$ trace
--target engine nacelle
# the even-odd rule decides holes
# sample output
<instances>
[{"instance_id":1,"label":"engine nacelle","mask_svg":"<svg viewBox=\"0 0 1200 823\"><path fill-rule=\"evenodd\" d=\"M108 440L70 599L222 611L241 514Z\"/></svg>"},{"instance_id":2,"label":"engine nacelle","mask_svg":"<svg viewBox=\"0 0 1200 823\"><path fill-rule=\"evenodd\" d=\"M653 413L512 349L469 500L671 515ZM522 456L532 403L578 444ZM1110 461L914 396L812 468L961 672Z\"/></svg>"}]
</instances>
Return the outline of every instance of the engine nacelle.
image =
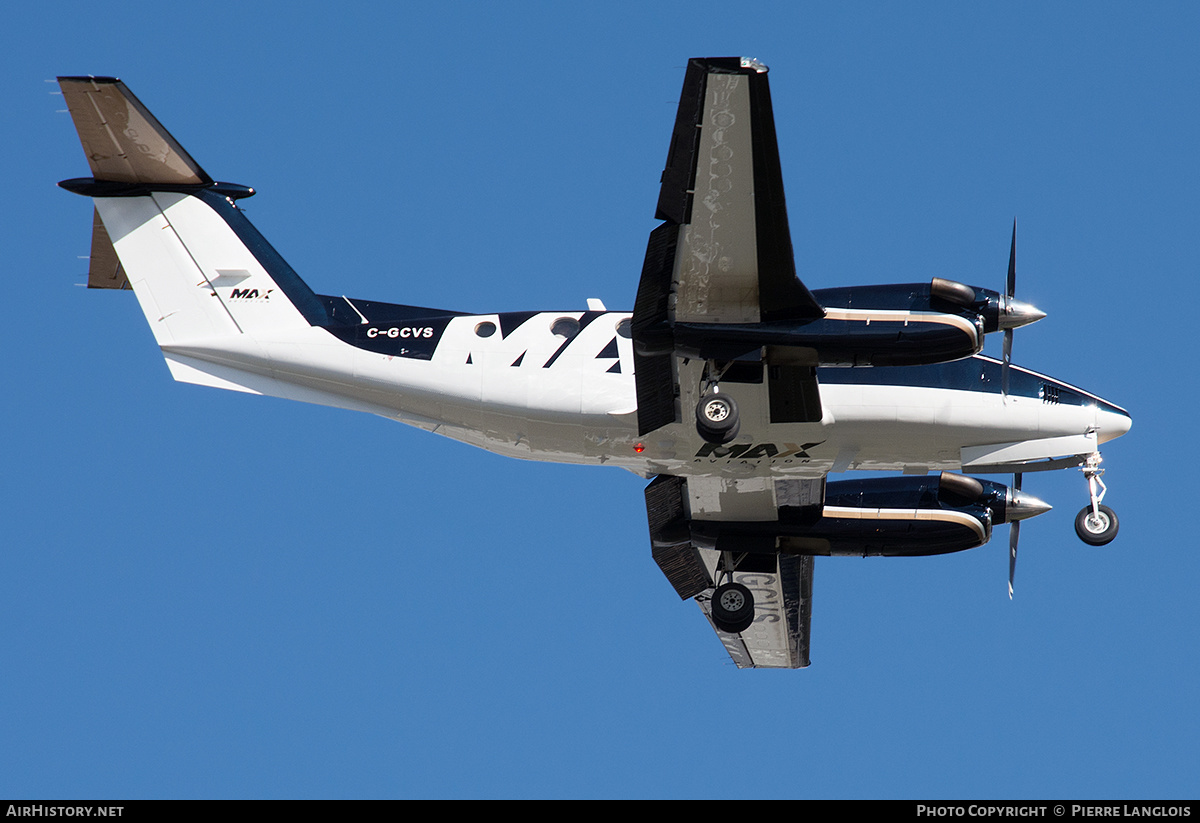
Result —
<instances>
[{"instance_id":1,"label":"engine nacelle","mask_svg":"<svg viewBox=\"0 0 1200 823\"><path fill-rule=\"evenodd\" d=\"M813 295L824 309L824 317L802 320L768 320L755 324L667 322L636 329L635 340L639 353L646 355L673 353L697 359L731 361L767 348L790 362L829 367L925 365L965 358L982 351L985 334L1033 322L1045 315L1029 305L990 290L937 278L926 284L898 284L814 290Z\"/></svg>"},{"instance_id":2,"label":"engine nacelle","mask_svg":"<svg viewBox=\"0 0 1200 823\"><path fill-rule=\"evenodd\" d=\"M826 484L824 506L780 507L778 521L750 522L697 520L664 524L655 538L656 545L687 541L697 548L750 553L782 553L808 555L911 556L950 553L977 547L989 541L993 525L1032 516L1050 508L1040 500L992 481L945 473L940 475L855 479Z\"/></svg>"}]
</instances>

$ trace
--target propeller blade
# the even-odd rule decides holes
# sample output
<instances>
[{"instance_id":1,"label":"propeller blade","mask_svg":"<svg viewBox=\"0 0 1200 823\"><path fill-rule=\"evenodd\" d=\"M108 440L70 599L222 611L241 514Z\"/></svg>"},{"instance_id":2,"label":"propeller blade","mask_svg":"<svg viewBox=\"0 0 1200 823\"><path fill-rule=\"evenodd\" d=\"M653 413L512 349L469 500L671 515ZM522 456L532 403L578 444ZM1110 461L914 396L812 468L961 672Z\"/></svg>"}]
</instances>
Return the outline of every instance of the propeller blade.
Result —
<instances>
[{"instance_id":1,"label":"propeller blade","mask_svg":"<svg viewBox=\"0 0 1200 823\"><path fill-rule=\"evenodd\" d=\"M1010 535L1009 544L1010 554L1008 591L1010 600L1012 600L1014 591L1013 584L1015 573L1019 535L1020 521L1014 521L1010 527Z\"/></svg>"},{"instance_id":2,"label":"propeller blade","mask_svg":"<svg viewBox=\"0 0 1200 823\"><path fill-rule=\"evenodd\" d=\"M1015 282L1016 274L1015 265L1016 243L1016 218L1014 218L1007 277L1004 313L1008 313L1015 294ZM1009 376L1013 338L1013 328L1004 329L1003 344L1002 377L1002 398L1007 399L1009 391ZM1015 547L1013 551L1015 558Z\"/></svg>"},{"instance_id":3,"label":"propeller blade","mask_svg":"<svg viewBox=\"0 0 1200 823\"><path fill-rule=\"evenodd\" d=\"M1010 600L1013 598L1013 584L1015 573L1019 536L1020 524L1020 520L1015 520L1011 522L1010 528L1009 547L1010 551L1009 578L1008 588ZM1014 490L1020 492L1022 481L1022 473L1014 473Z\"/></svg>"},{"instance_id":4,"label":"propeller blade","mask_svg":"<svg viewBox=\"0 0 1200 823\"><path fill-rule=\"evenodd\" d=\"M1016 219L1014 218L1010 251L1010 255L1007 278L1007 286L1006 295L1011 298L1015 295L1015 265L1016 243Z\"/></svg>"}]
</instances>

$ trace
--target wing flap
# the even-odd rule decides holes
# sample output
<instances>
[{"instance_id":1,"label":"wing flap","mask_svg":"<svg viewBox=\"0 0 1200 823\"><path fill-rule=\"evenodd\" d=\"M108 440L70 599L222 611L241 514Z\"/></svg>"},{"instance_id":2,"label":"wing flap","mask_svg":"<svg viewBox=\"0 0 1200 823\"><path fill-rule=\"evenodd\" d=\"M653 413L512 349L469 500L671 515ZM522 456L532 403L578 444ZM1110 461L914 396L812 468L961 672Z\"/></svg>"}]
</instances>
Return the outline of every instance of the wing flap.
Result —
<instances>
[{"instance_id":1,"label":"wing flap","mask_svg":"<svg viewBox=\"0 0 1200 823\"><path fill-rule=\"evenodd\" d=\"M656 346L648 339L656 330L660 333L669 326L671 287L678 229L665 223L653 231L650 236L631 322L631 334L638 344L634 349L635 382L638 404L639 436L679 421L676 389L678 382L672 344L668 336Z\"/></svg>"},{"instance_id":2,"label":"wing flap","mask_svg":"<svg viewBox=\"0 0 1200 823\"><path fill-rule=\"evenodd\" d=\"M683 497L686 481L679 477L660 475L644 490L652 544L652 557L682 600L694 597L713 587L713 581L698 550L691 543L686 524L687 516Z\"/></svg>"},{"instance_id":3,"label":"wing flap","mask_svg":"<svg viewBox=\"0 0 1200 823\"><path fill-rule=\"evenodd\" d=\"M696 157L699 145L701 116L706 90L707 72L693 66L697 61L691 60L686 72L665 167L662 173L660 191L655 217L674 225L689 223L696 171Z\"/></svg>"}]
</instances>

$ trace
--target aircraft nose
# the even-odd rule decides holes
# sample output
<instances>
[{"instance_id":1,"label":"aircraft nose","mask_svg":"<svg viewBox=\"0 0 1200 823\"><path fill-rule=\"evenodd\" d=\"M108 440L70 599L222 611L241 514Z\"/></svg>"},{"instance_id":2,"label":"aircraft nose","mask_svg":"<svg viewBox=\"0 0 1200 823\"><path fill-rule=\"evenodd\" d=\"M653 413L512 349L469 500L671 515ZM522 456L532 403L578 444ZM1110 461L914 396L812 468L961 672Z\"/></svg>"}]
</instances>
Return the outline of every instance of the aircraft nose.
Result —
<instances>
[{"instance_id":1,"label":"aircraft nose","mask_svg":"<svg viewBox=\"0 0 1200 823\"><path fill-rule=\"evenodd\" d=\"M1132 423L1131 417L1125 410L1110 406L1104 406L1097 409L1097 426L1098 442L1102 444L1121 436L1130 430Z\"/></svg>"},{"instance_id":2,"label":"aircraft nose","mask_svg":"<svg viewBox=\"0 0 1200 823\"><path fill-rule=\"evenodd\" d=\"M1053 507L1040 499L1024 491L1010 490L1010 498L1006 503L1005 510L1006 522L1012 522L1027 519L1049 511Z\"/></svg>"}]
</instances>

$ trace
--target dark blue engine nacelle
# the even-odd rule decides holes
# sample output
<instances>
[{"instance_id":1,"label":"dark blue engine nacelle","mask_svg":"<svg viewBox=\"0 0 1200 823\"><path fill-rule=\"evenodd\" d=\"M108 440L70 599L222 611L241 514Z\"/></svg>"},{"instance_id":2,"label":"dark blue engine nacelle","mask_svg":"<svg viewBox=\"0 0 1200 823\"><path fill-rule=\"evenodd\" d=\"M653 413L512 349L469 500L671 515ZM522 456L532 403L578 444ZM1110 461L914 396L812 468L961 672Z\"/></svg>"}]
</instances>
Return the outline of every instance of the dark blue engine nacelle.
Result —
<instances>
[{"instance_id":1,"label":"dark blue engine nacelle","mask_svg":"<svg viewBox=\"0 0 1200 823\"><path fill-rule=\"evenodd\" d=\"M993 526L1041 513L1050 507L1039 500L999 483L946 473L938 475L845 480L826 484L824 506L780 507L777 521L754 522L701 520L664 524L657 536L651 532L656 546L686 541L699 548L738 552L813 555L902 556L943 554L973 548L988 542Z\"/></svg>"},{"instance_id":2,"label":"dark blue engine nacelle","mask_svg":"<svg viewBox=\"0 0 1200 823\"><path fill-rule=\"evenodd\" d=\"M823 316L796 320L767 319L755 324L676 322L638 328L634 337L640 353L650 355L673 351L682 356L729 362L766 348L768 359L826 367L919 365L946 362L968 357L982 350L985 334L1030 323L1044 316L1039 310L994 291L935 277L930 283L879 285L815 290L811 293L823 309Z\"/></svg>"}]
</instances>

